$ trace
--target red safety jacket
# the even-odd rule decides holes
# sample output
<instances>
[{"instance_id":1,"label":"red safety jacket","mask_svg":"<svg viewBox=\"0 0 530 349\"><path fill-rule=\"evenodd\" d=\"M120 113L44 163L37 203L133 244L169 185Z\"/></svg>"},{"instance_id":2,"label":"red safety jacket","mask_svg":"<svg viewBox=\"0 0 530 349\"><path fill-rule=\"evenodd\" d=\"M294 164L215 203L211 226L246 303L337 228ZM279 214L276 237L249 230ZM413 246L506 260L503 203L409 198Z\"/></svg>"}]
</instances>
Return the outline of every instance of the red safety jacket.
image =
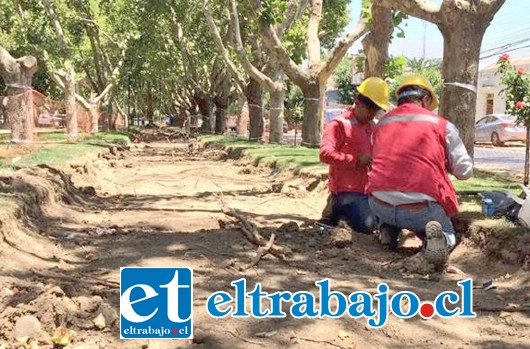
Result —
<instances>
[{"instance_id":1,"label":"red safety jacket","mask_svg":"<svg viewBox=\"0 0 530 349\"><path fill-rule=\"evenodd\" d=\"M354 109L350 109L326 124L320 148L320 161L329 165L329 174L328 183L329 189L332 193L345 192L363 192L368 180L367 166L358 166L357 161L358 157L364 155L371 155L372 150L371 139L373 127L373 123L363 124L358 123L356 118Z\"/></svg>"},{"instance_id":2,"label":"red safety jacket","mask_svg":"<svg viewBox=\"0 0 530 349\"><path fill-rule=\"evenodd\" d=\"M426 194L432 197L442 206L449 217L454 216L458 211L458 202L454 188L447 174L446 167L447 160L446 153L446 132L447 120L413 103L406 103L391 111L380 120L374 131L373 137L374 145L372 166L366 192L385 191L416 192Z\"/></svg>"}]
</instances>

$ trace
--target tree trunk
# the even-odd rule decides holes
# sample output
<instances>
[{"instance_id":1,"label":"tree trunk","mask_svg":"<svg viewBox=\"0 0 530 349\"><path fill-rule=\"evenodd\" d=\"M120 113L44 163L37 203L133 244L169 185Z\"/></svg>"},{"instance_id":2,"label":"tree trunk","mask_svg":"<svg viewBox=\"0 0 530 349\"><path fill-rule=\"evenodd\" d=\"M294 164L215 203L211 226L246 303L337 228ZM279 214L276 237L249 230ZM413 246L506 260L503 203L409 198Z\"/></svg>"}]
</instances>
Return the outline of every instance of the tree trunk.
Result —
<instances>
[{"instance_id":1,"label":"tree trunk","mask_svg":"<svg viewBox=\"0 0 530 349\"><path fill-rule=\"evenodd\" d=\"M184 108L178 108L178 116L176 121L176 125L177 127L181 127L187 134L189 134L191 130L191 114Z\"/></svg>"},{"instance_id":2,"label":"tree trunk","mask_svg":"<svg viewBox=\"0 0 530 349\"><path fill-rule=\"evenodd\" d=\"M200 113L202 116L203 123L202 124L201 129L203 132L212 133L212 122L213 102L208 98L202 98L197 102Z\"/></svg>"},{"instance_id":3,"label":"tree trunk","mask_svg":"<svg viewBox=\"0 0 530 349\"><path fill-rule=\"evenodd\" d=\"M304 95L304 118L302 124L302 145L308 147L317 147L320 145L321 133L323 124L322 122L324 114L325 94L325 82L324 84L318 81L313 80L308 84L301 86L302 91Z\"/></svg>"},{"instance_id":4,"label":"tree trunk","mask_svg":"<svg viewBox=\"0 0 530 349\"><path fill-rule=\"evenodd\" d=\"M123 124L124 122L123 126L125 130L128 130L129 126L129 121L130 113L131 112L127 111L127 114L123 113Z\"/></svg>"},{"instance_id":5,"label":"tree trunk","mask_svg":"<svg viewBox=\"0 0 530 349\"><path fill-rule=\"evenodd\" d=\"M445 117L456 125L460 132L461 137L469 154L473 156L475 133L476 92L456 86L450 83L463 83L476 87L478 76L478 64L480 56L480 48L484 33L489 23L476 15L466 15L466 13L454 14L455 18L440 28L444 39L444 57L442 69L442 76L444 83L449 83L442 88L439 114Z\"/></svg>"},{"instance_id":6,"label":"tree trunk","mask_svg":"<svg viewBox=\"0 0 530 349\"><path fill-rule=\"evenodd\" d=\"M110 101L109 100L108 107L108 131L116 131L116 125L117 119L116 114L117 116L113 103Z\"/></svg>"},{"instance_id":7,"label":"tree trunk","mask_svg":"<svg viewBox=\"0 0 530 349\"><path fill-rule=\"evenodd\" d=\"M184 127L184 124L187 119L187 113L185 108L183 108L179 107L178 109L177 107L177 116L175 122L175 126L180 127Z\"/></svg>"},{"instance_id":8,"label":"tree trunk","mask_svg":"<svg viewBox=\"0 0 530 349\"><path fill-rule=\"evenodd\" d=\"M227 126L227 122L226 118L227 112L227 105L220 105L222 106L217 105L216 111L215 113L216 117L215 122L215 133L218 134L223 134L226 132Z\"/></svg>"},{"instance_id":9,"label":"tree trunk","mask_svg":"<svg viewBox=\"0 0 530 349\"><path fill-rule=\"evenodd\" d=\"M270 143L283 143L283 116L284 106L285 90L281 89L270 93L270 134L269 139Z\"/></svg>"},{"instance_id":10,"label":"tree trunk","mask_svg":"<svg viewBox=\"0 0 530 349\"><path fill-rule=\"evenodd\" d=\"M186 114L186 119L184 121L183 128L188 136L191 132L191 116L188 114Z\"/></svg>"},{"instance_id":11,"label":"tree trunk","mask_svg":"<svg viewBox=\"0 0 530 349\"><path fill-rule=\"evenodd\" d=\"M32 78L37 69L37 61L34 57L30 56L14 59L4 48L0 47L0 74L4 80L7 90L6 114L11 128L11 141L17 143L31 143L34 139L34 131L35 125L31 86Z\"/></svg>"},{"instance_id":12,"label":"tree trunk","mask_svg":"<svg viewBox=\"0 0 530 349\"><path fill-rule=\"evenodd\" d=\"M99 131L99 119L100 115L99 108L99 103L94 103L91 107L88 112L89 112L91 128L90 134L97 134Z\"/></svg>"},{"instance_id":13,"label":"tree trunk","mask_svg":"<svg viewBox=\"0 0 530 349\"><path fill-rule=\"evenodd\" d=\"M111 109L116 111L115 112L112 125L112 131L127 129L128 127L128 120L127 122L128 117L126 113L115 98L113 98L111 104Z\"/></svg>"},{"instance_id":14,"label":"tree trunk","mask_svg":"<svg viewBox=\"0 0 530 349\"><path fill-rule=\"evenodd\" d=\"M100 126L102 131L104 132L108 132L109 130L110 115L108 114L109 113L104 111L101 113L102 117L101 119L102 123Z\"/></svg>"},{"instance_id":15,"label":"tree trunk","mask_svg":"<svg viewBox=\"0 0 530 349\"><path fill-rule=\"evenodd\" d=\"M255 79L250 79L249 83L246 90L246 95L249 111L250 130L249 139L252 141L261 141L263 134L264 129L263 112L263 104L262 99L263 89L261 85Z\"/></svg>"},{"instance_id":16,"label":"tree trunk","mask_svg":"<svg viewBox=\"0 0 530 349\"><path fill-rule=\"evenodd\" d=\"M34 141L35 124L34 119L33 95L31 90L25 90L25 92L15 92L13 88L8 88L8 93L6 109L11 132L11 142L16 143L30 143ZM20 91L24 90L16 89Z\"/></svg>"},{"instance_id":17,"label":"tree trunk","mask_svg":"<svg viewBox=\"0 0 530 349\"><path fill-rule=\"evenodd\" d=\"M388 58L388 50L391 38L394 28L391 9L373 4L372 7L372 27L370 32L362 41L364 53L366 57L364 77L376 77L385 78L386 72L386 65Z\"/></svg>"},{"instance_id":18,"label":"tree trunk","mask_svg":"<svg viewBox=\"0 0 530 349\"><path fill-rule=\"evenodd\" d=\"M215 91L216 95L214 98L214 103L216 108L215 115L215 134L225 134L227 130L227 112L230 102L230 90L231 84L228 82L232 79L230 77L221 80L223 81L218 87Z\"/></svg>"},{"instance_id":19,"label":"tree trunk","mask_svg":"<svg viewBox=\"0 0 530 349\"><path fill-rule=\"evenodd\" d=\"M145 116L148 121L148 123L153 124L154 112L154 97L151 88L150 84L147 84L147 99L146 112L146 116Z\"/></svg>"},{"instance_id":20,"label":"tree trunk","mask_svg":"<svg viewBox=\"0 0 530 349\"><path fill-rule=\"evenodd\" d=\"M3 97L0 97L0 114L2 118L2 123L0 124L0 128L5 128L7 125L8 127L8 118L6 108L6 104L8 100Z\"/></svg>"},{"instance_id":21,"label":"tree trunk","mask_svg":"<svg viewBox=\"0 0 530 349\"><path fill-rule=\"evenodd\" d=\"M238 108L239 112L237 116L237 126L236 124L237 131L237 135L240 136L246 136L247 134L248 127L249 121L249 111L248 104L245 97L242 97L238 102Z\"/></svg>"},{"instance_id":22,"label":"tree trunk","mask_svg":"<svg viewBox=\"0 0 530 349\"><path fill-rule=\"evenodd\" d=\"M76 91L75 86L75 73L73 69L71 69L64 75L63 82L64 80L65 101L66 123L66 127L67 141L72 142L77 141L78 137L78 126L76 108L76 99L75 95Z\"/></svg>"}]
</instances>

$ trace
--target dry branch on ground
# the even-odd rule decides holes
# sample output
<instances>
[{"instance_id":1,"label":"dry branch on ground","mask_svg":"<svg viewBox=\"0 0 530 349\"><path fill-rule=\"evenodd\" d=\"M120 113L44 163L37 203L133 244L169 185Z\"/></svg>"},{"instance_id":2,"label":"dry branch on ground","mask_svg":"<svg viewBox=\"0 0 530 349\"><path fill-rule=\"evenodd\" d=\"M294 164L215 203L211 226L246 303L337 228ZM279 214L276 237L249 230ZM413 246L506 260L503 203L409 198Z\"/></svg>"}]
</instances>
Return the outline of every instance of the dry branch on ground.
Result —
<instances>
[{"instance_id":1,"label":"dry branch on ground","mask_svg":"<svg viewBox=\"0 0 530 349\"><path fill-rule=\"evenodd\" d=\"M275 244L275 234L272 234L270 239L267 242L259 232L255 224L249 221L244 215L229 207L222 194L217 196L220 201L222 212L228 216L235 219L237 225L245 236L247 240L258 247L257 255L249 265L240 267L240 270L245 270L257 265L263 256L269 253L282 260L286 259L285 258L284 248Z\"/></svg>"}]
</instances>

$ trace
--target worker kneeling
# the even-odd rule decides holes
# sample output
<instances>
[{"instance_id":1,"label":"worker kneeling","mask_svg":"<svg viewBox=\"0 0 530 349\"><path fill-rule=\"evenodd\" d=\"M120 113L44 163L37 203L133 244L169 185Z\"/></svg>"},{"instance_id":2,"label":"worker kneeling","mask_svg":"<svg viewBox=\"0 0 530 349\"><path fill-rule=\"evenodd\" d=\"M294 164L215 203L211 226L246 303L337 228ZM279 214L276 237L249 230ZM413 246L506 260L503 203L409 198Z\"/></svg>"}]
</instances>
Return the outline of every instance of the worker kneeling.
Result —
<instances>
[{"instance_id":1,"label":"worker kneeling","mask_svg":"<svg viewBox=\"0 0 530 349\"><path fill-rule=\"evenodd\" d=\"M372 159L372 144L371 140L374 124L373 120L377 113L388 108L389 93L387 84L380 78L371 77L362 82L357 89L359 93L355 101L354 107L339 116L328 123L325 128L320 149L320 161L329 165L329 173L328 184L331 195L331 202L333 222L327 222L327 224L336 225L340 219L344 220L357 232L370 232L376 227L376 219L369 206L368 197L364 191L368 178L368 172Z\"/></svg>"},{"instance_id":2,"label":"worker kneeling","mask_svg":"<svg viewBox=\"0 0 530 349\"><path fill-rule=\"evenodd\" d=\"M437 108L438 102L430 82L421 75L409 75L397 89L398 107L384 116L377 125L373 134L373 160L366 191L371 195L370 205L380 222L381 242L390 245L392 249L397 248L397 239L401 229L410 229L423 240L423 256L427 262L439 270L445 265L448 253L455 244L455 231L450 218L458 213L458 203L455 191L447 173L449 172L459 179L468 179L473 174L473 162L459 136L458 130L452 123L432 112Z\"/></svg>"}]
</instances>

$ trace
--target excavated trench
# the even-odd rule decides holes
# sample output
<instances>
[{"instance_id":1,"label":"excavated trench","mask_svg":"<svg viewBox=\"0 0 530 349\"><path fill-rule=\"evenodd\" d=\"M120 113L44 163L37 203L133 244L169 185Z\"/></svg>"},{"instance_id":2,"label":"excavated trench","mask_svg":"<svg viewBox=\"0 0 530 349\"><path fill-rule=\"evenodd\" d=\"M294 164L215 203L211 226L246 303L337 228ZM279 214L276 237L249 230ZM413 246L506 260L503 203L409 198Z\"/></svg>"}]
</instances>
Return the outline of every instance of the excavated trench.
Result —
<instances>
[{"instance_id":1,"label":"excavated trench","mask_svg":"<svg viewBox=\"0 0 530 349\"><path fill-rule=\"evenodd\" d=\"M273 164L258 168L242 152L191 141L160 140L155 138L152 143L131 145L131 149L114 149L97 159L73 164L63 170L42 166L25 169L0 177L0 257L0 343L10 348L16 344L50 349L61 339L75 348L175 348L181 347L232 348L268 347L273 348L389 347L398 341L405 347L450 347L464 343L468 348L499 347L512 348L524 346L530 340L528 312L511 312L503 317L491 316L498 309L529 302L530 233L507 226L504 230L474 214L464 214L456 224L463 238L449 260L458 273L446 272L438 282L428 282L426 276L412 273L403 265L416 250L413 236L405 235L405 247L398 254L383 250L373 236L356 234L345 228L328 235L311 228L311 221L318 218L326 197L325 181L317 176L303 178L279 171ZM421 323L392 319L383 331L367 330L362 321L349 319L316 321L287 319L283 321L212 320L203 310L204 301L212 291L228 288L229 282L243 276L251 283L261 282L270 289L310 290L315 280L328 276L338 289L373 289L378 282L385 281L397 289L416 289L424 298L453 287L455 280L471 277L478 283L493 279L497 287L494 291L476 291L477 308L485 309L474 322L436 321ZM195 341L172 343L142 340L124 342L119 340L119 266L167 266L176 263L194 268L196 275L195 320L198 336ZM267 242L273 233L286 258L281 260L269 254L261 258L255 266L245 269L256 257L257 247L246 238L233 220L222 213L219 198L221 193L229 207L243 214ZM340 330L352 333L350 339L337 336ZM442 324L446 337L437 337ZM275 333L269 337L259 337L256 333Z\"/></svg>"}]
</instances>

